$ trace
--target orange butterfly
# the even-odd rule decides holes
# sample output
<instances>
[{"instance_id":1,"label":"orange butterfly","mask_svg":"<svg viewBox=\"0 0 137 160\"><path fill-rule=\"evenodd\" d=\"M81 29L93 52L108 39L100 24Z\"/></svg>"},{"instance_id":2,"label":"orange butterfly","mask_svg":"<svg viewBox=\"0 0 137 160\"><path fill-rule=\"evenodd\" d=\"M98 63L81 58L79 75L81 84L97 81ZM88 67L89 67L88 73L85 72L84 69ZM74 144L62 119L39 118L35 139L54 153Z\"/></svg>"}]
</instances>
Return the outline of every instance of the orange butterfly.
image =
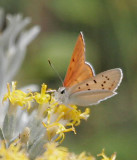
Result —
<instances>
[{"instance_id":1,"label":"orange butterfly","mask_svg":"<svg viewBox=\"0 0 137 160\"><path fill-rule=\"evenodd\" d=\"M123 75L122 70L119 68L108 70L97 75L95 75L93 68L89 63L85 62L85 45L83 35L81 31L80 34L76 43L70 63L63 83L63 87L60 87L56 93L55 91L55 97L59 103L66 104L64 105L69 105L73 104L81 106L86 106L96 104L100 103L99 102L111 97L117 94L115 91L121 83Z\"/></svg>"}]
</instances>

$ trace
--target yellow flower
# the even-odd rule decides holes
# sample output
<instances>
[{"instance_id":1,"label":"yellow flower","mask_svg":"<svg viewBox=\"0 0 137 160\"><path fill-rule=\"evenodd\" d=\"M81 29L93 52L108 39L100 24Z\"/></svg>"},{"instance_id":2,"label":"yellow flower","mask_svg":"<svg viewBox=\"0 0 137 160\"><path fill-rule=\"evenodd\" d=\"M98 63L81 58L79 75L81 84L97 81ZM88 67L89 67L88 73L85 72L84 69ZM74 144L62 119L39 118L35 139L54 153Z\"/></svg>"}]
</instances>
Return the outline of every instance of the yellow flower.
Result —
<instances>
[{"instance_id":1,"label":"yellow flower","mask_svg":"<svg viewBox=\"0 0 137 160\"><path fill-rule=\"evenodd\" d=\"M91 155L87 156L86 153L87 152L83 152L81 153L79 154L81 155L77 155L73 153L70 153L69 158L69 160L94 160L96 159L92 156Z\"/></svg>"},{"instance_id":2,"label":"yellow flower","mask_svg":"<svg viewBox=\"0 0 137 160\"><path fill-rule=\"evenodd\" d=\"M47 124L47 126L44 122L43 124L47 129L47 137L50 142L54 136L55 137L57 134L57 139L56 137L54 141L59 141L59 139L61 144L63 140L64 140L65 136L65 134L63 133L72 131L75 133L76 133L75 130L75 128L73 126L69 128L64 128L66 127L61 124L57 122L55 122L51 124Z\"/></svg>"},{"instance_id":3,"label":"yellow flower","mask_svg":"<svg viewBox=\"0 0 137 160\"><path fill-rule=\"evenodd\" d=\"M34 96L34 100L35 99L37 103L41 104L48 103L50 100L50 95L48 94L46 94L47 84L46 86L43 82L41 89L41 93L35 92Z\"/></svg>"},{"instance_id":4,"label":"yellow flower","mask_svg":"<svg viewBox=\"0 0 137 160\"><path fill-rule=\"evenodd\" d=\"M97 155L98 156L102 157L102 159L100 160L116 160L116 153L112 154L110 158L105 155L104 149L101 151L103 152Z\"/></svg>"},{"instance_id":5,"label":"yellow flower","mask_svg":"<svg viewBox=\"0 0 137 160\"><path fill-rule=\"evenodd\" d=\"M74 125L76 126L80 125L81 118L82 119L87 120L88 116L89 118L90 109L88 108L86 108L85 112L82 113L80 109L79 111L77 108L77 106L73 105L70 106L73 108L69 108L64 105L59 105L59 106L55 108L54 113L57 115L59 115L58 121L61 120L68 122L70 122L65 125L72 125L70 126Z\"/></svg>"},{"instance_id":6,"label":"yellow flower","mask_svg":"<svg viewBox=\"0 0 137 160\"><path fill-rule=\"evenodd\" d=\"M38 160L68 160L68 154L69 156L68 149L64 147L57 147L58 144L56 143L48 143L44 146L46 147L46 152L42 155L44 156L40 156L42 157L35 159Z\"/></svg>"},{"instance_id":7,"label":"yellow flower","mask_svg":"<svg viewBox=\"0 0 137 160\"><path fill-rule=\"evenodd\" d=\"M88 109L83 113L82 114L80 110L77 110L77 107L73 105L71 107L73 108L69 108L64 105L60 105L54 104L57 105L49 109L47 115L47 123L43 123L43 124L47 129L47 134L48 140L52 140L56 135L55 141L59 141L60 139L60 143L64 140L65 136L65 132L68 132L73 131L76 135L76 132L74 126L75 125L79 125L81 119L87 119L87 118L89 115L90 110Z\"/></svg>"},{"instance_id":8,"label":"yellow flower","mask_svg":"<svg viewBox=\"0 0 137 160\"><path fill-rule=\"evenodd\" d=\"M0 152L0 159L5 160L29 160L26 154L22 149L21 151L21 145L18 143L14 144L16 143L12 143L9 147L10 148L6 148L4 142L1 143Z\"/></svg>"},{"instance_id":9,"label":"yellow flower","mask_svg":"<svg viewBox=\"0 0 137 160\"><path fill-rule=\"evenodd\" d=\"M96 159L92 156L87 156L85 152L83 152L79 155L77 155L73 153L69 152L67 148L58 146L58 143L55 143L51 142L53 143L48 143L45 145L46 149L45 153L41 157L36 159L37 160L94 160Z\"/></svg>"},{"instance_id":10,"label":"yellow flower","mask_svg":"<svg viewBox=\"0 0 137 160\"><path fill-rule=\"evenodd\" d=\"M9 99L11 104L17 106L22 106L22 107L30 109L31 105L30 105L33 98L33 97L32 93L26 93L20 90L16 90L16 82L12 82L12 92L10 89L10 85L8 82L7 87L8 91L7 95L6 93L3 99L3 102L7 100L8 99Z\"/></svg>"}]
</instances>

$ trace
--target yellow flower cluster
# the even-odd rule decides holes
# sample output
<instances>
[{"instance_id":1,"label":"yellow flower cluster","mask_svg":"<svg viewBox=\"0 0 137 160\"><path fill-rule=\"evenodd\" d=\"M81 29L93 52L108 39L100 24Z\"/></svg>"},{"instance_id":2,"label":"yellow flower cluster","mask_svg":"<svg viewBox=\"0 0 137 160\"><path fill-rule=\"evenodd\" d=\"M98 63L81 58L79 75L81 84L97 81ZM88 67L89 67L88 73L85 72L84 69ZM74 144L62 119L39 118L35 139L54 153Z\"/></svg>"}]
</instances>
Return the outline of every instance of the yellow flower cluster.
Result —
<instances>
[{"instance_id":1,"label":"yellow flower cluster","mask_svg":"<svg viewBox=\"0 0 137 160\"><path fill-rule=\"evenodd\" d=\"M17 106L22 106L22 107L30 109L31 104L30 104L33 99L32 93L26 93L20 90L16 90L16 82L12 82L12 90L10 89L10 85L8 82L7 87L8 91L7 95L6 93L3 99L3 102L7 100L8 99L9 99L11 104Z\"/></svg>"},{"instance_id":2,"label":"yellow flower cluster","mask_svg":"<svg viewBox=\"0 0 137 160\"><path fill-rule=\"evenodd\" d=\"M39 92L34 92L34 93L30 91L27 93L24 92L16 89L16 82L12 82L12 85L10 89L10 84L7 84L8 93L4 95L3 102L9 99L9 101L11 105L9 105L9 110L13 110L12 112L14 112L14 106L16 108L19 106L23 107L23 109L27 109L29 115L32 112L30 111L37 110L37 116L36 120L40 120L40 124L41 122L45 128L45 133L44 137L47 140L42 146L44 145L45 152L41 152L44 154L35 157L35 160L95 160L94 156L88 155L84 152L78 155L69 152L67 148L59 146L58 145L63 141L65 137L65 133L68 132L73 131L76 135L75 126L81 125L80 124L82 119L86 121L89 116L90 112L90 108L86 108L84 112L78 109L76 105L71 105L70 107L66 107L66 106L57 102L54 97L54 93L50 90L47 90L47 86L44 84L42 84L41 90L40 94ZM22 133L20 133L18 137L7 146L6 141L1 142L0 151L0 159L5 160L27 160L32 159L31 156L28 151L29 139L30 139L32 134L31 132L31 128L30 128L26 126ZM116 154L114 153L110 158L105 155L104 150L103 150L101 154L97 155L103 158L100 160L115 160L116 158Z\"/></svg>"},{"instance_id":3,"label":"yellow flower cluster","mask_svg":"<svg viewBox=\"0 0 137 160\"><path fill-rule=\"evenodd\" d=\"M98 157L102 157L102 159L100 160L116 160L116 153L112 154L110 158L105 155L104 149L101 151L103 152L97 155Z\"/></svg>"},{"instance_id":4,"label":"yellow flower cluster","mask_svg":"<svg viewBox=\"0 0 137 160\"><path fill-rule=\"evenodd\" d=\"M3 160L29 160L29 159L26 154L24 150L20 150L21 148L21 144L19 143L12 143L7 149L4 142L1 143L0 152L0 159Z\"/></svg>"},{"instance_id":5,"label":"yellow flower cluster","mask_svg":"<svg viewBox=\"0 0 137 160\"><path fill-rule=\"evenodd\" d=\"M78 110L76 106L72 106L71 105L72 109L69 108L64 105L59 105L59 106L53 109L48 111L48 115L47 124L45 123L42 124L47 128L47 136L50 141L55 135L59 135L58 136L55 140L55 141L62 140L60 141L61 143L64 139L65 135L64 133L66 132L73 131L76 135L76 132L74 126L76 126L80 124L80 120L83 119L85 119L86 120L89 115L90 110L87 108L82 114L80 110ZM55 121L53 123L52 121L53 117L56 117Z\"/></svg>"},{"instance_id":6,"label":"yellow flower cluster","mask_svg":"<svg viewBox=\"0 0 137 160\"><path fill-rule=\"evenodd\" d=\"M50 142L52 143L47 143L45 146L45 150L46 150L42 156L36 158L36 160L96 160L96 158L91 155L87 155L86 152L83 152L78 155L77 155L74 153L69 152L67 148L59 146L58 147L58 143ZM19 143L13 142L8 149L7 147L6 149L4 141L2 143L0 149L0 159L5 160L29 160L29 158L25 152L25 151L21 149L21 144ZM101 160L116 160L116 154L114 153L110 158L105 155L104 151L103 149L102 153L98 154L98 156L102 157Z\"/></svg>"},{"instance_id":7,"label":"yellow flower cluster","mask_svg":"<svg viewBox=\"0 0 137 160\"><path fill-rule=\"evenodd\" d=\"M64 147L57 147L58 144L56 143L48 143L45 145L46 151L41 157L37 158L37 160L67 160L68 158L68 149Z\"/></svg>"},{"instance_id":8,"label":"yellow flower cluster","mask_svg":"<svg viewBox=\"0 0 137 160\"><path fill-rule=\"evenodd\" d=\"M51 94L49 89L47 92L47 85L43 84L42 83L41 91L40 93L36 92L32 93L33 92L26 93L20 90L16 90L16 82L12 82L11 90L9 84L7 84L8 93L4 96L3 101L9 99L10 103L15 106L20 106L29 110L32 106L31 104L35 102L38 104L38 108L37 108L39 116L47 117L47 118L46 122L43 122L44 128L45 126L47 130L46 134L49 141L53 140L53 139L56 135L55 141L60 141L61 143L64 139L66 131L67 132L73 131L76 135L76 132L74 126L76 126L80 125L81 119L87 120L88 116L89 118L90 109L88 108L86 108L84 112L81 112L75 105L71 105L71 108L66 107L65 105L61 105L56 102L52 93Z\"/></svg>"},{"instance_id":9,"label":"yellow flower cluster","mask_svg":"<svg viewBox=\"0 0 137 160\"><path fill-rule=\"evenodd\" d=\"M91 155L87 155L86 152L83 152L78 155L77 155L74 153L69 152L67 148L63 147L59 147L57 143L49 143L45 146L46 148L46 152L40 157L35 160L96 160L96 158ZM103 149L102 153L98 154L98 156L102 157L101 160L116 160L116 154L114 153L110 158L105 155L104 151Z\"/></svg>"}]
</instances>

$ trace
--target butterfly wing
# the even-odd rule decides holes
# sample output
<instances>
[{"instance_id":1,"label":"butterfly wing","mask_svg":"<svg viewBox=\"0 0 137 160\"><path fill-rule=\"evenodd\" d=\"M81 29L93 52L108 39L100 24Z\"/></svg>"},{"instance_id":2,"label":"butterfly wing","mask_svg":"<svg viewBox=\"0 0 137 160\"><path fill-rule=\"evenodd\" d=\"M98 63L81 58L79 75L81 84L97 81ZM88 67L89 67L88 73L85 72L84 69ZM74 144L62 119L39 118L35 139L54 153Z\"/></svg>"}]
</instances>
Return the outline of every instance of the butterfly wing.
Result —
<instances>
[{"instance_id":1,"label":"butterfly wing","mask_svg":"<svg viewBox=\"0 0 137 160\"><path fill-rule=\"evenodd\" d=\"M85 61L85 45L83 36L82 32L81 32L76 43L71 60L64 80L63 86L66 87L70 87L79 83L85 80L90 78L90 77L94 76L94 71L92 67L86 62Z\"/></svg>"},{"instance_id":2,"label":"butterfly wing","mask_svg":"<svg viewBox=\"0 0 137 160\"><path fill-rule=\"evenodd\" d=\"M116 93L115 91L120 84L123 76L122 71L121 69L117 68L116 69L112 69L101 73L80 83L74 86L69 89L68 90L69 95L70 93L69 101L70 99L70 103L75 104L82 106L86 106L88 105L95 104L99 103L99 102L104 100L115 95Z\"/></svg>"}]
</instances>

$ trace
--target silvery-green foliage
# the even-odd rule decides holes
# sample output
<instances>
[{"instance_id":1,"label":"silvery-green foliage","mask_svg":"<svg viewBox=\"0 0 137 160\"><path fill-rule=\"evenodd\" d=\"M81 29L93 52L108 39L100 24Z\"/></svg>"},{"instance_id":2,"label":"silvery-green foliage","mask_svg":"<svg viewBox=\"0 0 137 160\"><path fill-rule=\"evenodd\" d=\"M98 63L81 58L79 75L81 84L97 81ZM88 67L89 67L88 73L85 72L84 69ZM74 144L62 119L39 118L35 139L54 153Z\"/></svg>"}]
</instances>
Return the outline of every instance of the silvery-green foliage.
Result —
<instances>
[{"instance_id":1,"label":"silvery-green foliage","mask_svg":"<svg viewBox=\"0 0 137 160\"><path fill-rule=\"evenodd\" d=\"M1 32L0 37L0 89L0 140L5 139L6 141L6 146L8 147L19 135L23 131L26 126L30 129L30 137L27 145L29 156L32 160L33 159L39 155L44 152L44 150L43 146L47 141L47 139L45 139L45 133L46 131L41 122L43 121L42 117L38 117L38 113L34 110L31 114L27 113L27 111L22 109L21 107L15 107L17 106L12 107L12 105L7 102L1 103L4 95L7 91L6 87L7 83L7 82L11 82L18 71L19 70L22 63L26 54L26 50L29 43L36 37L40 30L39 26L35 26L28 30L25 30L25 29L31 21L30 18L23 18L21 14L13 15L7 15L6 18L6 26L5 28L4 13L2 9L0 9L0 28ZM38 90L38 86L32 84L24 87L20 90L27 92L27 88L28 88L33 91L34 91Z\"/></svg>"},{"instance_id":2,"label":"silvery-green foliage","mask_svg":"<svg viewBox=\"0 0 137 160\"><path fill-rule=\"evenodd\" d=\"M27 47L31 42L37 36L40 31L40 27L39 26L35 26L31 28L26 30L25 28L30 24L31 20L29 17L25 18L20 14L12 15L5 15L3 9L0 8L0 55L0 127L1 129L2 125L5 115L5 111L7 110L7 105L6 103L2 104L1 102L2 102L3 95L7 92L6 87L7 82L11 82L18 71L19 70L24 59L26 54L26 51ZM33 90L34 88L34 91L36 87L34 84L31 88ZM5 24L6 22L6 26Z\"/></svg>"}]
</instances>

